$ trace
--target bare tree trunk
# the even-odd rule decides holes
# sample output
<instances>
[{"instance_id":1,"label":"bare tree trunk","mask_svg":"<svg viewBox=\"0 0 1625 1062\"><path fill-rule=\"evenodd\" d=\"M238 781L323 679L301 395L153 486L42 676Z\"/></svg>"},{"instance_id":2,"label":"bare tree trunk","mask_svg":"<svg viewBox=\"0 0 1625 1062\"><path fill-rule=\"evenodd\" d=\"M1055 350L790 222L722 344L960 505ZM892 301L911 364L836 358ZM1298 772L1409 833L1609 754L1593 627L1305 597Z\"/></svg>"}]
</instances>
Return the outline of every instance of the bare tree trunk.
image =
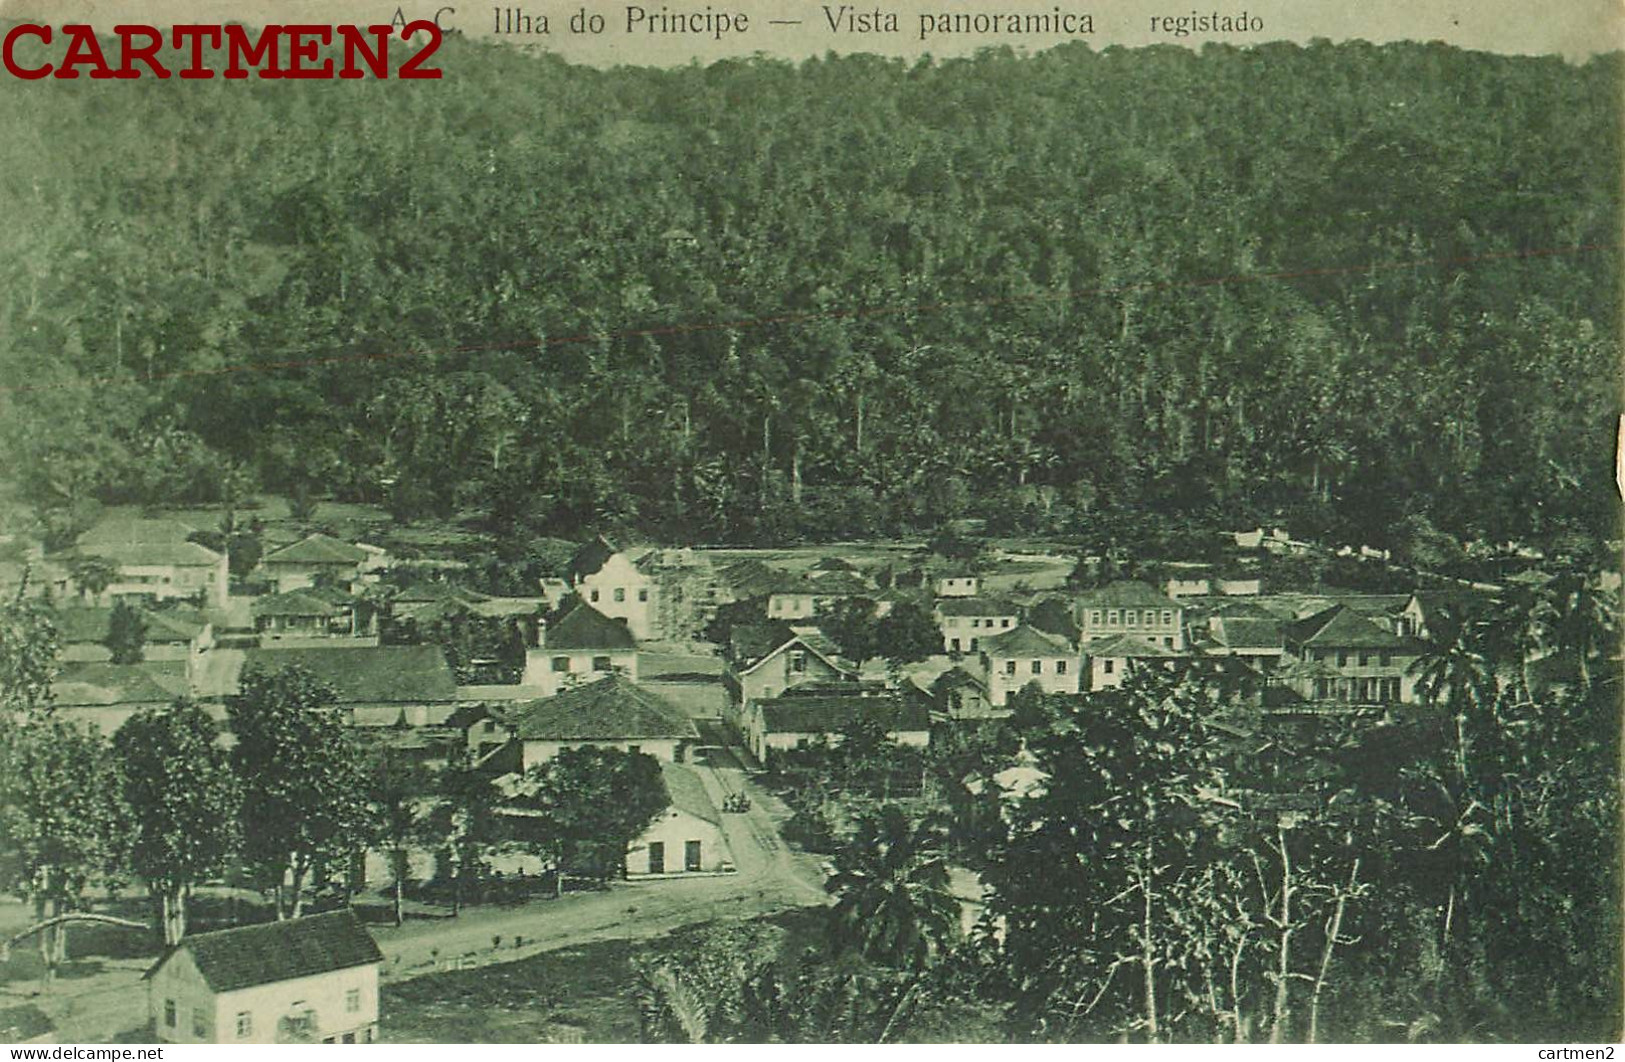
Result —
<instances>
[{"instance_id":1,"label":"bare tree trunk","mask_svg":"<svg viewBox=\"0 0 1625 1062\"><path fill-rule=\"evenodd\" d=\"M1352 865L1348 888L1338 894L1333 913L1328 923L1319 971L1311 994L1308 1039L1311 1044L1318 1043L1320 1002L1336 944L1339 936L1348 898L1357 884L1360 859L1356 856Z\"/></svg>"},{"instance_id":2,"label":"bare tree trunk","mask_svg":"<svg viewBox=\"0 0 1625 1062\"><path fill-rule=\"evenodd\" d=\"M1282 866L1282 881L1280 897L1279 930L1275 997L1270 1042L1277 1044L1282 1042L1289 1014L1290 958L1292 878L1290 856L1284 828L1278 826L1278 837Z\"/></svg>"},{"instance_id":3,"label":"bare tree trunk","mask_svg":"<svg viewBox=\"0 0 1625 1062\"><path fill-rule=\"evenodd\" d=\"M1246 1043L1248 1039L1248 1030L1244 1024L1241 1008L1241 994L1239 988L1239 975L1241 959L1246 945L1246 938L1242 937L1238 941L1231 958L1230 969L1230 989L1232 1005L1232 1019L1234 1023L1234 1043Z\"/></svg>"},{"instance_id":4,"label":"bare tree trunk","mask_svg":"<svg viewBox=\"0 0 1625 1062\"><path fill-rule=\"evenodd\" d=\"M1142 907L1142 950L1141 963L1143 970L1145 1016L1148 1042L1155 1043L1159 1038L1158 1015L1155 979L1156 963L1152 930L1152 917L1153 897L1151 877L1152 873L1152 854L1148 842L1142 858L1141 877Z\"/></svg>"}]
</instances>

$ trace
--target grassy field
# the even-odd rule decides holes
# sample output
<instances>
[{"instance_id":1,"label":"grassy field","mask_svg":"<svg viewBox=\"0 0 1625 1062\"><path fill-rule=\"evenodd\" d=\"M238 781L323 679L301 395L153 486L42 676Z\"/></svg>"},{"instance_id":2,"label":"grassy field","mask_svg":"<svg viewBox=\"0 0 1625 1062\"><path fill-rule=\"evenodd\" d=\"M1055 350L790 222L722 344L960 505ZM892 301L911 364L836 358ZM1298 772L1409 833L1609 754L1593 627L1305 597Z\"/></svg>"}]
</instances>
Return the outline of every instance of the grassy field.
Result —
<instances>
[{"instance_id":1,"label":"grassy field","mask_svg":"<svg viewBox=\"0 0 1625 1062\"><path fill-rule=\"evenodd\" d=\"M640 1038L639 1014L631 993L634 980L630 960L637 945L623 941L609 941L543 953L525 960L471 970L433 974L381 988L381 1023L386 1043L637 1043Z\"/></svg>"}]
</instances>

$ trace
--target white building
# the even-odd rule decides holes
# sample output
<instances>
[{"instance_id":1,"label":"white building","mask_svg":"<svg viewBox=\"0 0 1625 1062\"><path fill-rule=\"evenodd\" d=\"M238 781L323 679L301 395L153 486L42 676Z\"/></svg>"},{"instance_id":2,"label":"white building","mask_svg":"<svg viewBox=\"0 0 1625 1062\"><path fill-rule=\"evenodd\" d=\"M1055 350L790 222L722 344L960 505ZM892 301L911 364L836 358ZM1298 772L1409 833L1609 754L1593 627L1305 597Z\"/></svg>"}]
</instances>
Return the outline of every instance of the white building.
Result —
<instances>
[{"instance_id":1,"label":"white building","mask_svg":"<svg viewBox=\"0 0 1625 1062\"><path fill-rule=\"evenodd\" d=\"M981 641L980 646L983 674L988 690L988 703L994 707L1003 707L1011 693L1033 684L1050 693L1076 693L1080 691L1080 659L1076 650L1062 638L1022 624L1009 631Z\"/></svg>"},{"instance_id":2,"label":"white building","mask_svg":"<svg viewBox=\"0 0 1625 1062\"><path fill-rule=\"evenodd\" d=\"M146 973L149 1013L155 1037L162 1042L231 1044L372 1043L378 1038L378 972L384 956L351 910L347 910L190 936L165 952Z\"/></svg>"}]
</instances>

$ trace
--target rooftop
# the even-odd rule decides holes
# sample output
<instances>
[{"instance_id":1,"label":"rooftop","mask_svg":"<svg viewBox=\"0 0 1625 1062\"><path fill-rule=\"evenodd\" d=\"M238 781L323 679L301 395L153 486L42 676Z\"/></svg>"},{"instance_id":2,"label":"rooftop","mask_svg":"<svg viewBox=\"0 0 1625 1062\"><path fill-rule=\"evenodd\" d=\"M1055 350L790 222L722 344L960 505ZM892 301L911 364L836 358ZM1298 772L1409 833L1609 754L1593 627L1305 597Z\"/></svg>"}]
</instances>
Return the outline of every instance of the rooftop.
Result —
<instances>
[{"instance_id":1,"label":"rooftop","mask_svg":"<svg viewBox=\"0 0 1625 1062\"><path fill-rule=\"evenodd\" d=\"M210 990L218 994L383 962L382 952L352 910L347 909L294 919L191 935L166 951L145 975L150 977L177 952L188 951Z\"/></svg>"},{"instance_id":2,"label":"rooftop","mask_svg":"<svg viewBox=\"0 0 1625 1062\"><path fill-rule=\"evenodd\" d=\"M147 661L137 664L115 664L103 662L65 662L52 688L53 702L60 707L103 707L122 704L166 704L186 695L189 691L184 661Z\"/></svg>"},{"instance_id":3,"label":"rooftop","mask_svg":"<svg viewBox=\"0 0 1625 1062\"><path fill-rule=\"evenodd\" d=\"M662 761L660 765L663 780L670 804L674 808L716 825L721 826L721 819L703 783L697 774L683 765Z\"/></svg>"},{"instance_id":4,"label":"rooftop","mask_svg":"<svg viewBox=\"0 0 1625 1062\"><path fill-rule=\"evenodd\" d=\"M284 648L247 650L244 666L277 669L293 665L301 666L335 690L341 703L390 703L417 704L455 701L456 681L440 647L431 645L328 648Z\"/></svg>"},{"instance_id":5,"label":"rooftop","mask_svg":"<svg viewBox=\"0 0 1625 1062\"><path fill-rule=\"evenodd\" d=\"M1337 604L1286 626L1283 632L1286 641L1298 645L1364 649L1393 649L1409 647L1410 643L1345 605Z\"/></svg>"},{"instance_id":6,"label":"rooftop","mask_svg":"<svg viewBox=\"0 0 1625 1062\"><path fill-rule=\"evenodd\" d=\"M79 547L94 552L89 548L113 544L124 545L142 543L148 544L185 543L198 529L181 521L169 519L152 519L129 517L113 517L100 522L82 534L78 539Z\"/></svg>"},{"instance_id":7,"label":"rooftop","mask_svg":"<svg viewBox=\"0 0 1625 1062\"><path fill-rule=\"evenodd\" d=\"M548 618L547 625L542 638L542 648L550 650L632 650L636 648L636 642L625 623L607 616L578 599L574 604Z\"/></svg>"},{"instance_id":8,"label":"rooftop","mask_svg":"<svg viewBox=\"0 0 1625 1062\"><path fill-rule=\"evenodd\" d=\"M861 717L881 723L891 732L928 731L930 726L929 708L920 699L893 694L889 696L803 696L765 699L757 702L765 733L815 734L839 732Z\"/></svg>"},{"instance_id":9,"label":"rooftop","mask_svg":"<svg viewBox=\"0 0 1625 1062\"><path fill-rule=\"evenodd\" d=\"M359 547L320 532L309 535L299 541L268 553L261 562L267 564L299 564L358 565L369 558L369 553Z\"/></svg>"},{"instance_id":10,"label":"rooftop","mask_svg":"<svg viewBox=\"0 0 1625 1062\"><path fill-rule=\"evenodd\" d=\"M1076 606L1082 608L1180 608L1178 604L1149 585L1142 582L1125 580L1115 582L1103 587L1081 593L1075 599Z\"/></svg>"},{"instance_id":11,"label":"rooftop","mask_svg":"<svg viewBox=\"0 0 1625 1062\"><path fill-rule=\"evenodd\" d=\"M1026 624L1022 624L1009 631L980 640L980 652L992 657L1027 656L1068 656L1074 653L1071 644L1058 636L1040 631Z\"/></svg>"},{"instance_id":12,"label":"rooftop","mask_svg":"<svg viewBox=\"0 0 1625 1062\"><path fill-rule=\"evenodd\" d=\"M686 714L660 696L617 674L544 698L512 705L501 712L520 740L574 740L697 739L699 735L694 723Z\"/></svg>"},{"instance_id":13,"label":"rooftop","mask_svg":"<svg viewBox=\"0 0 1625 1062\"><path fill-rule=\"evenodd\" d=\"M935 604L935 612L945 616L991 616L996 617L1015 616L1019 614L1016 605L1007 599L993 596L979 597L954 597L938 599Z\"/></svg>"}]
</instances>

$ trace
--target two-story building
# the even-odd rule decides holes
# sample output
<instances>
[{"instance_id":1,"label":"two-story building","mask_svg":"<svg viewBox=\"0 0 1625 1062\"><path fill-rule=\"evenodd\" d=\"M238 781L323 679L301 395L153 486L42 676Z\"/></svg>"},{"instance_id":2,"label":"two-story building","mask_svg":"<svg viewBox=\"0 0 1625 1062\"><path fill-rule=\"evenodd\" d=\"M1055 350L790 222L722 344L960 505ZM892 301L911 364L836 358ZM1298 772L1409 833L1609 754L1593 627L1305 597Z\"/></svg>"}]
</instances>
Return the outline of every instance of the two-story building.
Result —
<instances>
[{"instance_id":1,"label":"two-story building","mask_svg":"<svg viewBox=\"0 0 1625 1062\"><path fill-rule=\"evenodd\" d=\"M814 619L819 613L847 600L875 597L876 590L868 580L856 572L826 569L810 571L803 576L785 575L779 585L768 594L766 612L768 620L801 621Z\"/></svg>"},{"instance_id":2,"label":"two-story building","mask_svg":"<svg viewBox=\"0 0 1625 1062\"><path fill-rule=\"evenodd\" d=\"M352 910L346 910L187 936L168 950L145 972L151 1028L158 1041L171 1043L252 1044L374 1043L378 1035L378 975L384 956Z\"/></svg>"},{"instance_id":3,"label":"two-story building","mask_svg":"<svg viewBox=\"0 0 1625 1062\"><path fill-rule=\"evenodd\" d=\"M638 662L636 641L626 621L610 617L578 598L540 624L536 646L528 647L522 684L537 689L545 697L567 688L604 678L618 673L636 682Z\"/></svg>"},{"instance_id":4,"label":"two-story building","mask_svg":"<svg viewBox=\"0 0 1625 1062\"><path fill-rule=\"evenodd\" d=\"M960 597L939 598L934 607L934 615L943 637L944 650L949 653L977 653L980 642L991 636L1011 630L1020 622L1019 610L1012 602L994 597Z\"/></svg>"},{"instance_id":5,"label":"two-story building","mask_svg":"<svg viewBox=\"0 0 1625 1062\"><path fill-rule=\"evenodd\" d=\"M1081 660L1078 651L1063 639L1023 624L1006 632L980 640L980 654L983 680L987 687L988 703L993 707L1003 707L1012 693L1029 685L1036 685L1047 693L1076 693L1080 691Z\"/></svg>"},{"instance_id":6,"label":"two-story building","mask_svg":"<svg viewBox=\"0 0 1625 1062\"><path fill-rule=\"evenodd\" d=\"M793 687L810 683L856 682L858 671L840 656L837 647L815 627L766 623L735 626L732 630L723 679L730 695L733 722L739 723L741 710L757 700L774 697Z\"/></svg>"},{"instance_id":7,"label":"two-story building","mask_svg":"<svg viewBox=\"0 0 1625 1062\"><path fill-rule=\"evenodd\" d=\"M1118 581L1101 588L1079 594L1074 601L1074 615L1083 641L1123 634L1137 635L1158 643L1167 648L1181 651L1185 650L1184 610L1181 605L1145 583L1133 581Z\"/></svg>"},{"instance_id":8,"label":"two-story building","mask_svg":"<svg viewBox=\"0 0 1625 1062\"><path fill-rule=\"evenodd\" d=\"M576 553L568 566L568 581L579 597L604 615L624 622L634 639L656 638L656 581L636 563L648 550L628 551L621 548L601 534L585 544Z\"/></svg>"},{"instance_id":9,"label":"two-story building","mask_svg":"<svg viewBox=\"0 0 1625 1062\"><path fill-rule=\"evenodd\" d=\"M1417 700L1412 666L1421 654L1421 645L1413 639L1404 637L1346 606L1336 604L1283 627L1286 658L1302 666L1280 670L1278 680L1305 700L1366 704L1411 703Z\"/></svg>"}]
</instances>

